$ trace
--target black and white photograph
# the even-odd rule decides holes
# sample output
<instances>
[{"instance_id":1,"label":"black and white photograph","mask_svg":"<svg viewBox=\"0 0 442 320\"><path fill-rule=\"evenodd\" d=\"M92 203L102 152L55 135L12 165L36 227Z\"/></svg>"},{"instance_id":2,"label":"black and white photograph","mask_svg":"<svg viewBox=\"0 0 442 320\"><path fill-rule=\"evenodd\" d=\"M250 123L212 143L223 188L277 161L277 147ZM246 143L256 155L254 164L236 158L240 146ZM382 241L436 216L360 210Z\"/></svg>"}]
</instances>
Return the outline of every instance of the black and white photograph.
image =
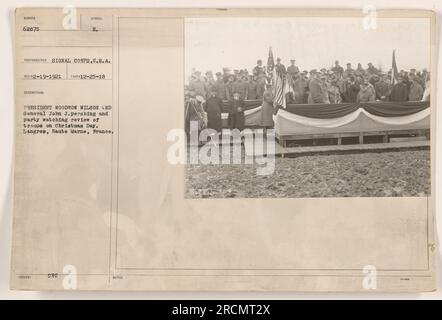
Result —
<instances>
[{"instance_id":1,"label":"black and white photograph","mask_svg":"<svg viewBox=\"0 0 442 320\"><path fill-rule=\"evenodd\" d=\"M428 18L385 18L327 17L229 18L187 18L185 22L185 128L187 136L187 160L185 178L185 198L299 198L322 197L422 197L430 195L431 185L430 136L430 24Z\"/></svg>"},{"instance_id":2,"label":"black and white photograph","mask_svg":"<svg viewBox=\"0 0 442 320\"><path fill-rule=\"evenodd\" d=\"M64 6L19 6L7 0L8 28L4 28L4 59L5 116L0 118L10 129L5 136L10 150L3 154L5 173L0 278L0 296L35 299L100 298L179 299L165 307L161 319L261 316L276 318L279 309L258 299L333 299L440 298L438 230L442 221L437 219L440 176L438 172L437 130L439 93L440 17L442 6L426 0L412 7L360 3L342 4L295 2L259 4L245 3L175 4L144 3L126 7L110 2L105 5L83 7L79 0ZM215 299L208 307L198 299Z\"/></svg>"}]
</instances>

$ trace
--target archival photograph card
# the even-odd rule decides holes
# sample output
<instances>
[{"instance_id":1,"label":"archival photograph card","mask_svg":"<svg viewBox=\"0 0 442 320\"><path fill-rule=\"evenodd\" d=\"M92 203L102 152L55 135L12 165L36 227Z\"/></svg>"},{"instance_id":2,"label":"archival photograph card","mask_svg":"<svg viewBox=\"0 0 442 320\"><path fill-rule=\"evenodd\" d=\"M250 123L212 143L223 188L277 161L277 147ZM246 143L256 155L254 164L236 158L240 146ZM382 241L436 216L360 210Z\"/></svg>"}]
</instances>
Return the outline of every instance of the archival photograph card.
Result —
<instances>
[{"instance_id":1,"label":"archival photograph card","mask_svg":"<svg viewBox=\"0 0 442 320\"><path fill-rule=\"evenodd\" d=\"M436 34L435 13L423 10L239 9L176 9L30 8L15 9L15 87L16 95L13 238L10 288L18 290L344 291L361 292L422 292L436 290L434 217Z\"/></svg>"}]
</instances>

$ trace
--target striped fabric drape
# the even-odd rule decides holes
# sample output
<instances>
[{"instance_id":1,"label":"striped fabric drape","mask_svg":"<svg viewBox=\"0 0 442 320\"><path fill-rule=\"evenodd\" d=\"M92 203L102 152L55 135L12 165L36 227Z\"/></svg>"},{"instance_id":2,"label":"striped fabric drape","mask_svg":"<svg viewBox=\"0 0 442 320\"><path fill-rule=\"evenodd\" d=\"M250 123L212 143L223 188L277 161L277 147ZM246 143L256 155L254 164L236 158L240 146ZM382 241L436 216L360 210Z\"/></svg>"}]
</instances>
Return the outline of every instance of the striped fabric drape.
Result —
<instances>
[{"instance_id":1,"label":"striped fabric drape","mask_svg":"<svg viewBox=\"0 0 442 320\"><path fill-rule=\"evenodd\" d=\"M282 78L282 75L278 74L276 68L274 68L273 73L273 101L274 107L281 107L286 108L286 102L284 88L284 82Z\"/></svg>"}]
</instances>

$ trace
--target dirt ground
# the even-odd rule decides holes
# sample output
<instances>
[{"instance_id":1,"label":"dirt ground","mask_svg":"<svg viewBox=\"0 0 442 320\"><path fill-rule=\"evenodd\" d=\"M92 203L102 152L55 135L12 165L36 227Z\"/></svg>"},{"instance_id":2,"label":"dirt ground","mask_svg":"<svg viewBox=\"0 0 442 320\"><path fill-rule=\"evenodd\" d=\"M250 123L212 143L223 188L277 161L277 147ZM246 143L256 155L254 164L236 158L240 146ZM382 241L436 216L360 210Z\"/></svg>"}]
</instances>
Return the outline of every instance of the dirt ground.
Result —
<instances>
[{"instance_id":1,"label":"dirt ground","mask_svg":"<svg viewBox=\"0 0 442 320\"><path fill-rule=\"evenodd\" d=\"M275 172L271 175L256 175L256 165L245 164L233 165L186 165L186 198L255 198L320 197L384 197L407 196L425 196L430 194L430 150L425 150L389 152L302 156L295 158L275 158Z\"/></svg>"}]
</instances>

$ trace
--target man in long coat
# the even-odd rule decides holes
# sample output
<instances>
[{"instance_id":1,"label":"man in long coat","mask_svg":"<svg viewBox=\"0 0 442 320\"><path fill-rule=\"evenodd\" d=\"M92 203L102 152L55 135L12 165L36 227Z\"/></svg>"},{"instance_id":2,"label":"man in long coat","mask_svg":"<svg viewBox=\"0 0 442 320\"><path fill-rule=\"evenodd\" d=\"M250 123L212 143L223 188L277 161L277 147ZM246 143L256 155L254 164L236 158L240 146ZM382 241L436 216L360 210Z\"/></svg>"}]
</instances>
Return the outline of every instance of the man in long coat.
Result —
<instances>
[{"instance_id":1,"label":"man in long coat","mask_svg":"<svg viewBox=\"0 0 442 320\"><path fill-rule=\"evenodd\" d=\"M236 129L243 130L244 128L245 123L244 108L244 101L241 97L241 93L237 92L233 92L233 97L234 98L229 101L229 120L228 118L230 129Z\"/></svg>"},{"instance_id":2,"label":"man in long coat","mask_svg":"<svg viewBox=\"0 0 442 320\"><path fill-rule=\"evenodd\" d=\"M345 88L346 86L345 97L345 101L348 102L356 102L358 94L360 90L360 86L358 82L356 80L354 76L350 76L350 78L347 82Z\"/></svg>"},{"instance_id":3,"label":"man in long coat","mask_svg":"<svg viewBox=\"0 0 442 320\"><path fill-rule=\"evenodd\" d=\"M357 97L357 102L371 102L375 101L375 90L373 86L368 82L368 79L364 79L360 87L360 90Z\"/></svg>"},{"instance_id":4,"label":"man in long coat","mask_svg":"<svg viewBox=\"0 0 442 320\"><path fill-rule=\"evenodd\" d=\"M305 80L304 74L300 74L302 75L295 80L293 85L294 93L294 103L297 104L302 104L306 103L305 98L305 94L308 88L308 84L306 78Z\"/></svg>"},{"instance_id":5,"label":"man in long coat","mask_svg":"<svg viewBox=\"0 0 442 320\"><path fill-rule=\"evenodd\" d=\"M243 100L245 99L246 93L246 82L242 77L238 77L236 81L233 82L232 87L233 93L235 93L235 92L240 94L240 98Z\"/></svg>"},{"instance_id":6,"label":"man in long coat","mask_svg":"<svg viewBox=\"0 0 442 320\"><path fill-rule=\"evenodd\" d=\"M273 114L274 109L273 104L273 102L271 90L267 89L264 94L263 96L263 100L261 110L261 126L266 129L268 128L272 128L274 127Z\"/></svg>"},{"instance_id":7,"label":"man in long coat","mask_svg":"<svg viewBox=\"0 0 442 320\"><path fill-rule=\"evenodd\" d=\"M408 99L408 93L409 93L407 84L405 83L403 78L399 78L398 81L393 87L391 91L390 100L399 102L402 101L407 101Z\"/></svg>"},{"instance_id":8,"label":"man in long coat","mask_svg":"<svg viewBox=\"0 0 442 320\"><path fill-rule=\"evenodd\" d=\"M246 85L246 95L245 99L248 100L256 100L258 97L258 90L257 92L258 86L256 81L256 77L252 75L250 75Z\"/></svg>"},{"instance_id":9,"label":"man in long coat","mask_svg":"<svg viewBox=\"0 0 442 320\"><path fill-rule=\"evenodd\" d=\"M257 80L257 99L262 99L265 91L266 89L266 78L264 73L260 73Z\"/></svg>"},{"instance_id":10,"label":"man in long coat","mask_svg":"<svg viewBox=\"0 0 442 320\"><path fill-rule=\"evenodd\" d=\"M226 85L224 82L224 80L221 72L217 72L219 73L216 73L217 79L212 87L215 88L217 97L221 99L222 100L228 100L227 95L227 90Z\"/></svg>"},{"instance_id":11,"label":"man in long coat","mask_svg":"<svg viewBox=\"0 0 442 320\"><path fill-rule=\"evenodd\" d=\"M308 102L309 104L313 104L326 103L324 94L322 86L320 81L318 78L318 74L315 72L310 80L309 85L309 93Z\"/></svg>"},{"instance_id":12,"label":"man in long coat","mask_svg":"<svg viewBox=\"0 0 442 320\"><path fill-rule=\"evenodd\" d=\"M210 95L210 96L207 100L205 106L205 110L207 113L207 128L213 129L219 132L222 130L222 120L221 116L223 107L223 102L217 95L217 93L216 88L212 88Z\"/></svg>"},{"instance_id":13,"label":"man in long coat","mask_svg":"<svg viewBox=\"0 0 442 320\"><path fill-rule=\"evenodd\" d=\"M375 87L376 95L376 99L382 101L387 101L389 100L390 92L390 84L388 83L385 75L383 75L378 82L374 85Z\"/></svg>"},{"instance_id":14,"label":"man in long coat","mask_svg":"<svg viewBox=\"0 0 442 320\"><path fill-rule=\"evenodd\" d=\"M235 92L233 93L233 97L234 98L229 101L229 114L228 121L231 129L235 129L243 130L245 125L244 105L244 101L241 97L241 93L239 92Z\"/></svg>"},{"instance_id":15,"label":"man in long coat","mask_svg":"<svg viewBox=\"0 0 442 320\"><path fill-rule=\"evenodd\" d=\"M424 91L422 87L415 79L416 78L411 78L411 81L409 93L409 101L421 101L422 99L423 93Z\"/></svg>"}]
</instances>

